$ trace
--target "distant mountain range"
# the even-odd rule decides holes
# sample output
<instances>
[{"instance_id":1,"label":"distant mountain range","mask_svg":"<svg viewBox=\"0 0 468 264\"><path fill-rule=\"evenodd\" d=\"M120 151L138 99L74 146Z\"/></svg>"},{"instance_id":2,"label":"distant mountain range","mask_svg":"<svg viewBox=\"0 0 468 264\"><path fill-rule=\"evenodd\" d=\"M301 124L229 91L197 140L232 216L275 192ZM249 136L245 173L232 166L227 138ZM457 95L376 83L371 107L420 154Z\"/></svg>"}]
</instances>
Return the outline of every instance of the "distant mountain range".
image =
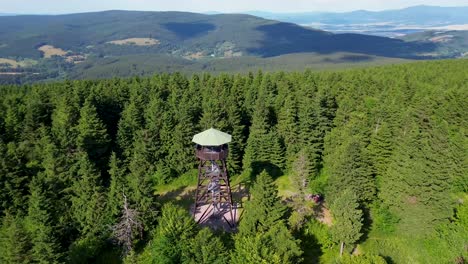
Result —
<instances>
[{"instance_id":1,"label":"distant mountain range","mask_svg":"<svg viewBox=\"0 0 468 264\"><path fill-rule=\"evenodd\" d=\"M399 36L423 31L439 27L454 25L465 25L468 30L468 6L456 7L442 7L421 5L398 10L389 10L376 12L361 10L343 13L321 12L289 13L275 13L251 11L246 13L265 18L300 24L306 26L310 26L333 32L350 32L361 33L385 36Z\"/></svg>"},{"instance_id":2,"label":"distant mountain range","mask_svg":"<svg viewBox=\"0 0 468 264\"><path fill-rule=\"evenodd\" d=\"M350 52L389 57L417 58L419 53L435 50L435 46L431 43L406 42L401 40L356 34L333 34L328 32L300 26L295 24L263 19L256 16L235 14L208 15L180 12L147 12L125 11L109 11L104 12L51 16L37 15L0 17L0 57L21 57L37 59L44 56L44 50L40 50L40 46L51 46L74 54L95 54L99 56L123 55L147 53L160 53L189 58L236 57L247 55L266 57L302 52L332 53L337 52ZM147 43L132 43L132 39L139 41L150 41Z\"/></svg>"},{"instance_id":3,"label":"distant mountain range","mask_svg":"<svg viewBox=\"0 0 468 264\"><path fill-rule=\"evenodd\" d=\"M238 71L247 69L266 68L284 70L311 66L311 61L316 66L325 68L329 65L345 65L386 60L417 59L460 57L468 51L462 43L466 41L466 36L457 31L446 37L423 35L412 38L400 39L349 33L337 34L289 23L242 14L221 14L211 15L182 12L107 11L103 12L62 15L24 15L0 17L0 72L14 76L27 72L34 73L34 79L78 77L127 76L133 74L149 74L156 71L173 71L189 69L190 72L229 70ZM270 63L276 67L270 68Z\"/></svg>"}]
</instances>

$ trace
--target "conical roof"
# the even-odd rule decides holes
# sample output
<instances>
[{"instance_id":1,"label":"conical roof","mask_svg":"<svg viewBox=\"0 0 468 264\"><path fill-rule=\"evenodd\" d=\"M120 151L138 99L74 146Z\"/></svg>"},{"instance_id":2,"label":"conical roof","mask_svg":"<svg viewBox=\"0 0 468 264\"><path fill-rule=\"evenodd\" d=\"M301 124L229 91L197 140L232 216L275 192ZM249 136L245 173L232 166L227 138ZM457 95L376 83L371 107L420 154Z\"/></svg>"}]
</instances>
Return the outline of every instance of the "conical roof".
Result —
<instances>
[{"instance_id":1,"label":"conical roof","mask_svg":"<svg viewBox=\"0 0 468 264\"><path fill-rule=\"evenodd\" d=\"M231 142L231 135L215 129L211 128L195 135L192 140L192 142L196 143L203 146L219 146Z\"/></svg>"}]
</instances>

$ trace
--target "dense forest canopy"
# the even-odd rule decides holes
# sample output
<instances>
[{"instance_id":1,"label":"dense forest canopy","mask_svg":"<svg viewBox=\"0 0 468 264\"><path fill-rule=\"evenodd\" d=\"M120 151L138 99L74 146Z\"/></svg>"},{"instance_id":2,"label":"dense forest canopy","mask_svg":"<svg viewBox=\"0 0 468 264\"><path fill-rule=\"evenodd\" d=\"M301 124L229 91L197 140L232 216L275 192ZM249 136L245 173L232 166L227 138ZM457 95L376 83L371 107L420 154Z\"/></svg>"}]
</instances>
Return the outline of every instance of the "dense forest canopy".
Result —
<instances>
[{"instance_id":1,"label":"dense forest canopy","mask_svg":"<svg viewBox=\"0 0 468 264\"><path fill-rule=\"evenodd\" d=\"M0 87L0 263L199 263L465 263L468 259L468 173L467 169L468 85L467 59L418 63L336 72L251 73L246 75L200 75L162 74L148 78L114 79L94 81L81 81ZM237 232L232 234L200 228L189 214L189 209L177 200L169 201L156 192L159 186L167 186L188 178L187 186L193 183L196 164L191 139L194 134L211 127L233 134L228 165L233 180L249 186L251 199L245 203L243 215ZM316 193L323 194L324 202L318 206L303 197ZM278 183L285 180L294 192L288 195L278 193ZM324 223L316 213L328 211L332 222ZM135 223L130 225L121 224L130 219ZM345 253L339 257L341 245Z\"/></svg>"}]
</instances>

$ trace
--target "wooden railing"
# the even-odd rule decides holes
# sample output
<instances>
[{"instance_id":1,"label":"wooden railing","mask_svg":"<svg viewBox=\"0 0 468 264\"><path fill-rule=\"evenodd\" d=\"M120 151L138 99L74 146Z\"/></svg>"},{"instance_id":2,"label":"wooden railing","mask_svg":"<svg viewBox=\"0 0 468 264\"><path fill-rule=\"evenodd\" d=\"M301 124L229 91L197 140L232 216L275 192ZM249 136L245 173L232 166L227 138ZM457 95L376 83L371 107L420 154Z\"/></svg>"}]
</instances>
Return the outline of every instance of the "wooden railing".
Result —
<instances>
[{"instance_id":1,"label":"wooden railing","mask_svg":"<svg viewBox=\"0 0 468 264\"><path fill-rule=\"evenodd\" d=\"M196 151L196 157L202 160L222 160L227 159L228 154L228 150L227 148L217 149L216 150L208 148L203 147L201 148L197 148Z\"/></svg>"}]
</instances>

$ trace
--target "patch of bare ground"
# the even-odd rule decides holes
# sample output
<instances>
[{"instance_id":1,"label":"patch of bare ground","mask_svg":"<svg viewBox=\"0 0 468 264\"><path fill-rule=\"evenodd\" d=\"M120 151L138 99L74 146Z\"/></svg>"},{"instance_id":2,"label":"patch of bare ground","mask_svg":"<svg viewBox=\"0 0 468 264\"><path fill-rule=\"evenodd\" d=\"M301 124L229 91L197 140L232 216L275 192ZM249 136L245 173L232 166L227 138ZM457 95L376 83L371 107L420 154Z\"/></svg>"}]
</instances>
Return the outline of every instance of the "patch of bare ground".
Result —
<instances>
[{"instance_id":1,"label":"patch of bare ground","mask_svg":"<svg viewBox=\"0 0 468 264\"><path fill-rule=\"evenodd\" d=\"M76 64L84 62L86 60L86 56L84 55L69 55L71 56L67 56L66 59L67 62Z\"/></svg>"},{"instance_id":2,"label":"patch of bare ground","mask_svg":"<svg viewBox=\"0 0 468 264\"><path fill-rule=\"evenodd\" d=\"M194 60L204 58L205 56L203 52L197 52L193 53L189 53L183 56L185 59Z\"/></svg>"},{"instance_id":3,"label":"patch of bare ground","mask_svg":"<svg viewBox=\"0 0 468 264\"><path fill-rule=\"evenodd\" d=\"M129 39L116 40L107 42L107 43L117 45L127 45L146 46L151 46L160 44L160 41L156 39L152 38L127 38Z\"/></svg>"},{"instance_id":4,"label":"patch of bare ground","mask_svg":"<svg viewBox=\"0 0 468 264\"><path fill-rule=\"evenodd\" d=\"M440 36L438 36L428 39L432 42L439 43L444 43L448 42L452 40L454 36L452 35L444 35Z\"/></svg>"},{"instance_id":5,"label":"patch of bare ground","mask_svg":"<svg viewBox=\"0 0 468 264\"><path fill-rule=\"evenodd\" d=\"M53 56L64 56L68 53L67 52L60 48L57 48L51 45L44 45L38 48L38 50L42 52L45 59L46 58L50 58Z\"/></svg>"},{"instance_id":6,"label":"patch of bare ground","mask_svg":"<svg viewBox=\"0 0 468 264\"><path fill-rule=\"evenodd\" d=\"M0 58L0 67L2 67L2 65L6 65L7 67L16 68L20 66L18 62L14 60L2 58Z\"/></svg>"},{"instance_id":7,"label":"patch of bare ground","mask_svg":"<svg viewBox=\"0 0 468 264\"><path fill-rule=\"evenodd\" d=\"M236 52L232 50L228 50L224 52L224 56L222 57L227 58L241 57L242 56L242 52Z\"/></svg>"},{"instance_id":8,"label":"patch of bare ground","mask_svg":"<svg viewBox=\"0 0 468 264\"><path fill-rule=\"evenodd\" d=\"M333 222L333 218L331 213L329 209L327 208L326 204L323 203L318 206L315 212L315 216L318 221L328 226L332 226Z\"/></svg>"}]
</instances>

